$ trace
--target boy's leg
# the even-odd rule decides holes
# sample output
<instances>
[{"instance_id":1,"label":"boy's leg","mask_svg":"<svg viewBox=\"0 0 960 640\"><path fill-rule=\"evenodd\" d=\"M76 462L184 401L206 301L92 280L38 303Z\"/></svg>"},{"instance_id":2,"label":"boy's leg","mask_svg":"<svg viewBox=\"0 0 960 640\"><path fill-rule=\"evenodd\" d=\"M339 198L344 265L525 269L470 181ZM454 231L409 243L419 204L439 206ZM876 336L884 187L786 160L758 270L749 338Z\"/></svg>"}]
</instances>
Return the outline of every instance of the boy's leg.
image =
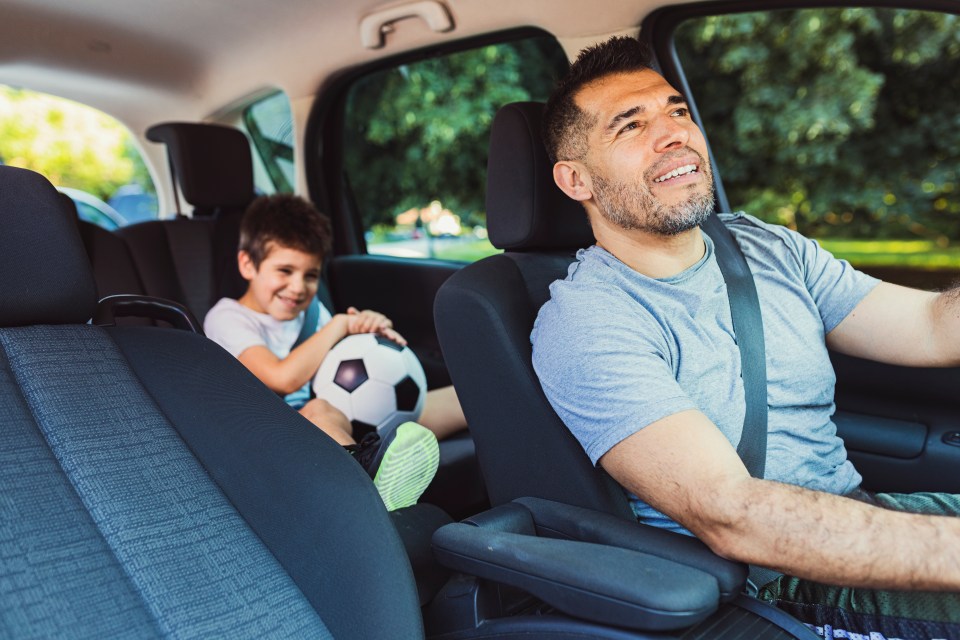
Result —
<instances>
[{"instance_id":1,"label":"boy's leg","mask_svg":"<svg viewBox=\"0 0 960 640\"><path fill-rule=\"evenodd\" d=\"M357 444L352 435L352 425L345 415L326 401L321 399L313 398L299 409L299 413L309 420L339 444L345 446Z\"/></svg>"},{"instance_id":2,"label":"boy's leg","mask_svg":"<svg viewBox=\"0 0 960 640\"><path fill-rule=\"evenodd\" d=\"M433 432L438 440L442 440L456 432L466 428L467 424L465 417L455 390L453 386L448 386L428 391L425 399L424 408L418 421Z\"/></svg>"},{"instance_id":3,"label":"boy's leg","mask_svg":"<svg viewBox=\"0 0 960 640\"><path fill-rule=\"evenodd\" d=\"M390 511L413 505L433 479L439 464L439 450L436 438L431 431L416 423L408 422L385 434L383 439L375 432L367 435L358 445L352 437L352 425L344 414L324 400L314 398L298 411L325 433L349 450L370 475L386 507Z\"/></svg>"},{"instance_id":4,"label":"boy's leg","mask_svg":"<svg viewBox=\"0 0 960 640\"><path fill-rule=\"evenodd\" d=\"M904 591L885 591L831 586L789 576L782 576L759 589L758 597L774 604L811 626L824 638L863 638L867 640L907 640L960 639L960 594ZM946 516L960 516L960 495L934 493L878 494L870 496L869 502L881 507L895 510Z\"/></svg>"},{"instance_id":5,"label":"boy's leg","mask_svg":"<svg viewBox=\"0 0 960 640\"><path fill-rule=\"evenodd\" d=\"M354 449L355 457L371 476L388 511L412 506L431 482L436 473L439 463L439 449L436 438L431 431L414 422L405 422L382 438L376 433L368 434Z\"/></svg>"}]
</instances>

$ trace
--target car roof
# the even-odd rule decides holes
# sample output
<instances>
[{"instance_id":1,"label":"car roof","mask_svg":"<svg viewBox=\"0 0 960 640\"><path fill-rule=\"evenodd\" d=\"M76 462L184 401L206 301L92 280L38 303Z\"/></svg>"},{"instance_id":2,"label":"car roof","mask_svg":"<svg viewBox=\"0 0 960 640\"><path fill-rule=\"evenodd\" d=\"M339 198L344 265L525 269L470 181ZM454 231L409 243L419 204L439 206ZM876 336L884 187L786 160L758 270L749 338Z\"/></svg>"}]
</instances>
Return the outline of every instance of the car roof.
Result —
<instances>
[{"instance_id":1,"label":"car roof","mask_svg":"<svg viewBox=\"0 0 960 640\"><path fill-rule=\"evenodd\" d=\"M284 89L293 101L312 97L332 75L346 68L417 48L521 26L539 27L557 36L570 53L606 34L636 28L642 17L665 1L595 0L585 12L582 3L553 0L443 0L455 26L451 31L433 32L420 20L399 21L381 49L364 48L359 29L363 18L398 3L364 3L348 0L286 0L277 3L260 0L166 0L160 3L146 0L90 0L80 3L63 0L7 0L0 28L0 83L48 92L99 108L123 121L138 135L153 122L172 119L201 120L231 104L274 87Z\"/></svg>"}]
</instances>

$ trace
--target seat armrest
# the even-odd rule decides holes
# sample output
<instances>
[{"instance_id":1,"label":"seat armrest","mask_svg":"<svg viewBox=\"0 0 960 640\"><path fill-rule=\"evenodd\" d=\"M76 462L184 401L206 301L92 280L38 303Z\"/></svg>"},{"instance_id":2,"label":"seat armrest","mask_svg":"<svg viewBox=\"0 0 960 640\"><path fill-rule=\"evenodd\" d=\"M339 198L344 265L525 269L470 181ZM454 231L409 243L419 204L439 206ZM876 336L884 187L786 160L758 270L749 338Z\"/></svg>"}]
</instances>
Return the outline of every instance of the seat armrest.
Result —
<instances>
[{"instance_id":1,"label":"seat armrest","mask_svg":"<svg viewBox=\"0 0 960 640\"><path fill-rule=\"evenodd\" d=\"M554 539L502 530L509 520L522 521L510 514L491 529L464 523L453 523L440 528L433 536L434 555L441 564L457 571L525 590L566 614L592 621L629 628L658 631L684 628L701 621L718 608L719 590L716 578L706 572L653 555L625 548L580 541ZM516 505L503 505L509 510L520 508Z\"/></svg>"},{"instance_id":2,"label":"seat armrest","mask_svg":"<svg viewBox=\"0 0 960 640\"><path fill-rule=\"evenodd\" d=\"M702 570L714 576L717 580L722 601L729 601L742 592L747 579L749 570L748 565L722 558L714 553L701 541L693 537L628 521L610 514L539 498L525 497L516 500L511 504L521 506L528 512L533 531L539 536L553 538L577 540L639 551ZM491 511L478 516L482 518L502 518ZM471 518L470 522L482 526L490 526Z\"/></svg>"}]
</instances>

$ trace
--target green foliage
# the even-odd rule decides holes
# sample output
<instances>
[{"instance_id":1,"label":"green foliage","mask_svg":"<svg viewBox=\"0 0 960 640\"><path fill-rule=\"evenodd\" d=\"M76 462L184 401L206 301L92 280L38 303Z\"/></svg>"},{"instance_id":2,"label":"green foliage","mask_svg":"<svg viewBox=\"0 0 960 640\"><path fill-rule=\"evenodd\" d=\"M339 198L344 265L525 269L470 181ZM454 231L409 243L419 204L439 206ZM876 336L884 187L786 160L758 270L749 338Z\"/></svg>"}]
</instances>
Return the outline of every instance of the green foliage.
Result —
<instances>
[{"instance_id":1,"label":"green foliage","mask_svg":"<svg viewBox=\"0 0 960 640\"><path fill-rule=\"evenodd\" d=\"M509 43L493 45L420 61L365 76L352 87L347 103L344 133L344 167L366 229L376 224L392 224L396 215L413 207L423 207L436 199L460 216L465 225L483 222L485 174L489 128L497 108L508 102L546 98L556 77L568 64L555 40L537 38Z\"/></svg>"},{"instance_id":2,"label":"green foliage","mask_svg":"<svg viewBox=\"0 0 960 640\"><path fill-rule=\"evenodd\" d=\"M960 55L960 25L956 16L907 10L839 8L835 9L789 10L710 17L686 22L676 33L676 45L721 173L731 206L811 235L869 238L926 238L942 246L960 237L960 111L956 106L960 80L956 70Z\"/></svg>"},{"instance_id":3,"label":"green foliage","mask_svg":"<svg viewBox=\"0 0 960 640\"><path fill-rule=\"evenodd\" d=\"M45 175L54 185L78 188L106 200L120 186L134 181L152 192L153 183L128 130L112 118L98 111L70 101L30 91L0 86L0 160L7 164L30 169Z\"/></svg>"}]
</instances>

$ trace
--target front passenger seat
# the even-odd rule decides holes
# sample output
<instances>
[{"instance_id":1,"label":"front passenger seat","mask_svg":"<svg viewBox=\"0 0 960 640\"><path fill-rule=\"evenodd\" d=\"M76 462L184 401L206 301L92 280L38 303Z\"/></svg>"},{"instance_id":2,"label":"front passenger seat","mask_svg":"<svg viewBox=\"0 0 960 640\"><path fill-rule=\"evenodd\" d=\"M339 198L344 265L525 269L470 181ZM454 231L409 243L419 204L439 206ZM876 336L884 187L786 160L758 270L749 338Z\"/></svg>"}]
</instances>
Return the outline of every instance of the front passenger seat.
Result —
<instances>
[{"instance_id":1,"label":"front passenger seat","mask_svg":"<svg viewBox=\"0 0 960 640\"><path fill-rule=\"evenodd\" d=\"M152 327L101 327L85 324L97 304L93 277L74 221L64 215L56 192L43 176L3 165L0 174L0 394L0 637L260 637L415 638L423 636L417 592L405 551L369 478L344 450L288 407L219 347L196 333Z\"/></svg>"}]
</instances>

